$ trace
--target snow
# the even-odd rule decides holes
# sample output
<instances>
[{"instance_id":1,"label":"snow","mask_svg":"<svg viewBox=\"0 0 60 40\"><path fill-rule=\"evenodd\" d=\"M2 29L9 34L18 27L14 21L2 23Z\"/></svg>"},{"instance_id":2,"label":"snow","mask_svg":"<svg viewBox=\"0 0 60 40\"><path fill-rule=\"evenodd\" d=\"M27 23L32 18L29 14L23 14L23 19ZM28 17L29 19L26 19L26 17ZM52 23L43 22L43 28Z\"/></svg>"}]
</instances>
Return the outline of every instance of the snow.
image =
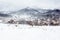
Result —
<instances>
[{"instance_id":1,"label":"snow","mask_svg":"<svg viewBox=\"0 0 60 40\"><path fill-rule=\"evenodd\" d=\"M15 24L6 24L0 23L0 40L60 40L60 27L58 26L32 26L34 27L27 25L25 25L21 24L17 26L19 27L15 27Z\"/></svg>"}]
</instances>

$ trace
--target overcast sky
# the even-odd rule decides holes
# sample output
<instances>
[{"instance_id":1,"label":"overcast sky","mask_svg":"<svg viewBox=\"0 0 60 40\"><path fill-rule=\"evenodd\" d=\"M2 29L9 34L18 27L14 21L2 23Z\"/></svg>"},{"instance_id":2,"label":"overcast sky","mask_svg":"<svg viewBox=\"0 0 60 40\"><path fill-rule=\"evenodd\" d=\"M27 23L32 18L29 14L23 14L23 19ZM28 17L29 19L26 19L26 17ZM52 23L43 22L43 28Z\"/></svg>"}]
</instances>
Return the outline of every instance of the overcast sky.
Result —
<instances>
[{"instance_id":1,"label":"overcast sky","mask_svg":"<svg viewBox=\"0 0 60 40\"><path fill-rule=\"evenodd\" d=\"M27 7L40 8L52 9L56 8L60 8L60 0L0 0L0 10L15 10Z\"/></svg>"}]
</instances>

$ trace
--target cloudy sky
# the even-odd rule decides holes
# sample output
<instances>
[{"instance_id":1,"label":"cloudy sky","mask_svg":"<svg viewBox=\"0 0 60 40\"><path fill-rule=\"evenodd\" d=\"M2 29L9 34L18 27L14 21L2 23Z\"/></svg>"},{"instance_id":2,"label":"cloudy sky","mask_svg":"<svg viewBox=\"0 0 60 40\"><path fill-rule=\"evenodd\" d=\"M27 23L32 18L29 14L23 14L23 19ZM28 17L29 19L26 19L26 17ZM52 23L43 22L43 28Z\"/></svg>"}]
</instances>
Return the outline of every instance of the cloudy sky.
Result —
<instances>
[{"instance_id":1,"label":"cloudy sky","mask_svg":"<svg viewBox=\"0 0 60 40\"><path fill-rule=\"evenodd\" d=\"M0 10L15 10L27 7L40 8L52 9L56 8L60 8L60 4L59 6L60 2L60 0L0 0Z\"/></svg>"}]
</instances>

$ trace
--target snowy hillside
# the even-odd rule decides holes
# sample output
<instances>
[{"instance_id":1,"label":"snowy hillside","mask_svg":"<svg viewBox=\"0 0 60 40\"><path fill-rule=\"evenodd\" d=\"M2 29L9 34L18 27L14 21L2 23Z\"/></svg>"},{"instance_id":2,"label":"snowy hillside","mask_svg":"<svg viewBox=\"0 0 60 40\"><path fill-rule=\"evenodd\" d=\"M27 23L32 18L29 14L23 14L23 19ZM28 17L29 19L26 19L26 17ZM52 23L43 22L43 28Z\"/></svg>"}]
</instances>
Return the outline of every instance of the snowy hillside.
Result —
<instances>
[{"instance_id":1,"label":"snowy hillside","mask_svg":"<svg viewBox=\"0 0 60 40\"><path fill-rule=\"evenodd\" d=\"M11 11L7 12L9 11L4 12L0 12L0 20L2 20L2 23L6 23L15 24L23 24L36 25L40 26L43 25L60 25L60 9L52 9L54 10L50 9L39 9L26 7L26 8L21 9L16 11Z\"/></svg>"},{"instance_id":2,"label":"snowy hillside","mask_svg":"<svg viewBox=\"0 0 60 40\"><path fill-rule=\"evenodd\" d=\"M0 40L60 40L60 27L58 26L36 26L32 27L28 25L20 25L17 27L14 26L14 24L4 24L0 23Z\"/></svg>"},{"instance_id":3,"label":"snowy hillside","mask_svg":"<svg viewBox=\"0 0 60 40\"><path fill-rule=\"evenodd\" d=\"M55 10L51 10L39 9L41 10L30 8L25 8L17 11L5 13L7 12L4 12L0 13L0 40L60 40L60 18L59 20L60 16L60 10L55 9L57 10L53 9ZM55 20L55 18L56 18L56 19ZM58 25L58 26L57 27L57 25Z\"/></svg>"},{"instance_id":4,"label":"snowy hillside","mask_svg":"<svg viewBox=\"0 0 60 40\"><path fill-rule=\"evenodd\" d=\"M6 17L11 16L9 17L13 16L11 17L17 17L15 16L20 17L22 15L26 16L24 15L29 16L31 16L31 18L38 18L39 19L48 17L52 17L52 16L59 18L60 16L60 9L52 9L54 10L50 9L39 9L41 8L37 9L39 8L33 8L28 7L15 11L5 11L7 12L3 11L0 11L0 15L1 14L0 16L3 16L3 17L8 16ZM58 16L59 17L57 17L57 16Z\"/></svg>"}]
</instances>

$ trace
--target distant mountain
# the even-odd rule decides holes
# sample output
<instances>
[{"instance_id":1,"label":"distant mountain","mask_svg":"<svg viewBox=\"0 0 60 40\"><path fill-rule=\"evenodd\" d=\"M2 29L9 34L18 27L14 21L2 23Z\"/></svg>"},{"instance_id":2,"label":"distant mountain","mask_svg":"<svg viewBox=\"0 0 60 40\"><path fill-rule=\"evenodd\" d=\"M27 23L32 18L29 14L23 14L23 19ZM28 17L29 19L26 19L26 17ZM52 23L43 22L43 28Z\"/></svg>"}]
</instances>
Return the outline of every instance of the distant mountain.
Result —
<instances>
[{"instance_id":1,"label":"distant mountain","mask_svg":"<svg viewBox=\"0 0 60 40\"><path fill-rule=\"evenodd\" d=\"M47 14L45 16L49 18L50 17L51 18L55 17L53 18L59 18L60 16L60 10L58 9L53 9L55 10L50 10L44 14Z\"/></svg>"},{"instance_id":2,"label":"distant mountain","mask_svg":"<svg viewBox=\"0 0 60 40\"><path fill-rule=\"evenodd\" d=\"M6 14L5 14L2 12L0 12L0 17L10 17L12 15Z\"/></svg>"},{"instance_id":3,"label":"distant mountain","mask_svg":"<svg viewBox=\"0 0 60 40\"><path fill-rule=\"evenodd\" d=\"M28 16L26 17L31 16L31 18L37 18L41 16L43 14L42 11L45 12L46 10L41 9L37 9L26 7L28 8L24 8L15 12L12 12L11 14L19 16L17 15L21 16L22 15L26 16L24 15Z\"/></svg>"},{"instance_id":4,"label":"distant mountain","mask_svg":"<svg viewBox=\"0 0 60 40\"><path fill-rule=\"evenodd\" d=\"M50 10L52 9L40 9L32 8L26 7L28 8L24 8L17 11L11 12L8 14L13 16L12 17L14 17L14 16L20 18L40 18L38 19L43 18L54 18L52 17L57 18L59 18L60 16L60 10L58 9ZM4 15L5 17L5 14ZM6 13L6 15L7 15L7 14Z\"/></svg>"}]
</instances>

